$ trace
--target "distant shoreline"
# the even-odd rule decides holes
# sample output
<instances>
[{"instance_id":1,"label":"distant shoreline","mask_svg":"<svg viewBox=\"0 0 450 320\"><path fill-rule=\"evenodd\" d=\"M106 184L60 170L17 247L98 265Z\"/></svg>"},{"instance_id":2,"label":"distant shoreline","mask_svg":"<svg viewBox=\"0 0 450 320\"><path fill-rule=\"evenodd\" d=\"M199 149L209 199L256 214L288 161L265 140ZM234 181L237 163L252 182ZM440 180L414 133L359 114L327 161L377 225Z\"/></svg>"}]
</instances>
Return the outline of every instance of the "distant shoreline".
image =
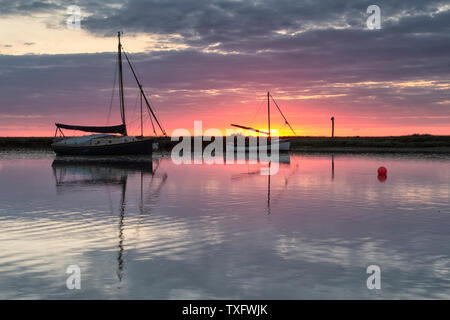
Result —
<instances>
[{"instance_id":1,"label":"distant shoreline","mask_svg":"<svg viewBox=\"0 0 450 320\"><path fill-rule=\"evenodd\" d=\"M373 152L378 153L450 153L450 136L418 135L410 135L408 136L376 137L337 137L333 138L327 137L290 137L291 141L291 150L299 152L331 152L354 153L369 153ZM51 150L50 145L55 139L51 137L0 137L0 150L4 151L8 151L16 149L36 149ZM169 151L177 142L170 141L170 138L162 137L157 138L161 151Z\"/></svg>"},{"instance_id":2,"label":"distant shoreline","mask_svg":"<svg viewBox=\"0 0 450 320\"><path fill-rule=\"evenodd\" d=\"M433 154L450 154L450 147L438 147L434 148L432 147L410 148L406 148L394 147L390 148L370 147L338 147L334 148L310 147L297 148L299 147L290 149L292 152L319 153L417 153L424 154L422 153Z\"/></svg>"}]
</instances>

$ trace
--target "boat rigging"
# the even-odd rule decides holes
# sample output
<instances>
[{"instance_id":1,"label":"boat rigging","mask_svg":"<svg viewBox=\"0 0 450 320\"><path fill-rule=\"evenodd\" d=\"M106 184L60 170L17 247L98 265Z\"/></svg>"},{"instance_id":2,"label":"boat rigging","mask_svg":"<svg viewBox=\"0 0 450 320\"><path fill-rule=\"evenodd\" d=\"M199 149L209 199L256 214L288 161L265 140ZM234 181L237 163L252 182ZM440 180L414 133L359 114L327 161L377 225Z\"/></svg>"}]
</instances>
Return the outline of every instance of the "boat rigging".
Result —
<instances>
[{"instance_id":1,"label":"boat rigging","mask_svg":"<svg viewBox=\"0 0 450 320\"><path fill-rule=\"evenodd\" d=\"M121 41L121 33L119 30L118 35L118 56L119 101L121 124L110 126L94 126L72 125L56 123L55 137L60 133L62 137L65 137L62 129L76 130L85 132L98 133L92 135L65 139L52 144L52 147L56 154L79 155L98 155L131 154L147 154L151 153L156 143L154 139L143 136L142 102L145 101L148 112L155 136L157 135L153 121L155 121L163 136L167 136L166 132L163 128L145 93L143 86L137 75L130 58L123 48ZM122 54L124 55L139 89L141 101L141 136L137 137L132 137L128 136L126 121L122 60ZM113 135L120 134L121 136Z\"/></svg>"}]
</instances>

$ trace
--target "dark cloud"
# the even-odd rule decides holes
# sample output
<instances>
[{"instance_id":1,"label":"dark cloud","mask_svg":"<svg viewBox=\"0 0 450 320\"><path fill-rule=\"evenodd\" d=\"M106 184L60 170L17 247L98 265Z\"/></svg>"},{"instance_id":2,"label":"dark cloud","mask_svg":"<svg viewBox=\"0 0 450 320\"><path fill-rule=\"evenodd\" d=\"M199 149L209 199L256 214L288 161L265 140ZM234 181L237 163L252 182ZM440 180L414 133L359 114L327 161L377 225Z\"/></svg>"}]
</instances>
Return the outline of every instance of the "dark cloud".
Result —
<instances>
[{"instance_id":1,"label":"dark cloud","mask_svg":"<svg viewBox=\"0 0 450 320\"><path fill-rule=\"evenodd\" d=\"M383 23L381 30L367 30L365 23L367 18L366 9L373 1L341 1L329 0L321 1L279 0L254 1L194 0L173 0L155 1L129 0L119 9L112 9L103 15L93 15L83 20L83 26L92 32L99 34L112 34L120 28L128 32L139 32L165 34L181 33L185 43L198 50L213 45L215 50L238 53L240 62L253 59L257 61L268 59L278 60L278 74L284 69L291 70L291 77L288 71L283 73L293 81L298 73L309 79L331 81L390 80L431 77L435 78L448 77L450 72L450 10L438 11L447 1L381 1L377 3L381 8ZM280 29L299 33L292 35L279 34Z\"/></svg>"},{"instance_id":2,"label":"dark cloud","mask_svg":"<svg viewBox=\"0 0 450 320\"><path fill-rule=\"evenodd\" d=\"M309 0L267 0L263 1L191 0L128 0L121 8L113 9L106 7L104 13L96 7L96 13L84 19L84 26L93 32L100 34L111 34L119 29L124 29L128 32L143 32L163 34L177 33L182 35L189 44L203 46L219 42L225 49L228 44L234 45L243 44L249 40L266 40L274 37L276 31L285 30L289 32L331 28L345 26L359 29L364 28L367 17L366 10L373 1L349 0L342 1L330 0L317 1ZM416 25L421 23L420 18L437 13L438 8L448 2L444 1L415 1L380 1L376 3L381 7L383 19L389 27L397 26L403 24L397 20L391 21L387 18L404 19L409 19L409 24L415 23L411 17L416 17Z\"/></svg>"},{"instance_id":3,"label":"dark cloud","mask_svg":"<svg viewBox=\"0 0 450 320\"><path fill-rule=\"evenodd\" d=\"M3 0L1 3L1 7L0 16L3 15L17 14L22 15L30 15L36 13L46 12L50 12L53 10L61 8L61 4L50 1L37 1L15 0L11 1L7 0Z\"/></svg>"}]
</instances>

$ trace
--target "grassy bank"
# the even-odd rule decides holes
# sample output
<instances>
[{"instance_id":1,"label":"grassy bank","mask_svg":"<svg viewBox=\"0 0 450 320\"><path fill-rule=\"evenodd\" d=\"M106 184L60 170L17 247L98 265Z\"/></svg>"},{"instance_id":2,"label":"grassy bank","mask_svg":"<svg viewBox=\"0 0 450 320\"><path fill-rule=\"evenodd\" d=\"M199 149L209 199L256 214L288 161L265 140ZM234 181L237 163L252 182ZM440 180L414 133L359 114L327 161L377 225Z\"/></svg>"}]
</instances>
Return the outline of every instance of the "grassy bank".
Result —
<instances>
[{"instance_id":1,"label":"grassy bank","mask_svg":"<svg viewBox=\"0 0 450 320\"><path fill-rule=\"evenodd\" d=\"M301 151L315 151L372 152L428 152L446 152L450 153L450 136L416 135L411 135L407 136L379 137L338 137L334 138L324 137L291 137L291 149ZM0 137L0 150L25 149L50 149L50 145L55 139L50 137ZM170 141L170 138L163 138L158 138L161 150L169 151L177 142ZM210 142L204 142L205 145Z\"/></svg>"},{"instance_id":2,"label":"grassy bank","mask_svg":"<svg viewBox=\"0 0 450 320\"><path fill-rule=\"evenodd\" d=\"M47 137L0 137L0 150L19 149L50 149L50 146L53 141L53 138Z\"/></svg>"}]
</instances>

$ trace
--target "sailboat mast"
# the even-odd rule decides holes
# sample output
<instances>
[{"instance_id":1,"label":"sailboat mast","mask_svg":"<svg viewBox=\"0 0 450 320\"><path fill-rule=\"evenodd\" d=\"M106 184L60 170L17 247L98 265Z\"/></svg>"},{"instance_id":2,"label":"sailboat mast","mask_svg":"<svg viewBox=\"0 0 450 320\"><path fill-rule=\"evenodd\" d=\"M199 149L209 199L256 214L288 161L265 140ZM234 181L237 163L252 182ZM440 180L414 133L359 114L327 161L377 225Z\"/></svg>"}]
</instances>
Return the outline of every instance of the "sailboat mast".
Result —
<instances>
[{"instance_id":1,"label":"sailboat mast","mask_svg":"<svg viewBox=\"0 0 450 320\"><path fill-rule=\"evenodd\" d=\"M141 135L143 138L143 114L142 93L140 93L140 112L141 128Z\"/></svg>"},{"instance_id":2,"label":"sailboat mast","mask_svg":"<svg viewBox=\"0 0 450 320\"><path fill-rule=\"evenodd\" d=\"M270 130L270 92L267 92L268 113L268 133L269 139L271 135Z\"/></svg>"},{"instance_id":3,"label":"sailboat mast","mask_svg":"<svg viewBox=\"0 0 450 320\"><path fill-rule=\"evenodd\" d=\"M125 113L124 100L123 85L122 64L122 55L120 38L120 34L121 32L119 30L118 35L118 53L119 73L119 85L120 105L122 122L125 128L124 133L125 136L127 136L126 125Z\"/></svg>"}]
</instances>

